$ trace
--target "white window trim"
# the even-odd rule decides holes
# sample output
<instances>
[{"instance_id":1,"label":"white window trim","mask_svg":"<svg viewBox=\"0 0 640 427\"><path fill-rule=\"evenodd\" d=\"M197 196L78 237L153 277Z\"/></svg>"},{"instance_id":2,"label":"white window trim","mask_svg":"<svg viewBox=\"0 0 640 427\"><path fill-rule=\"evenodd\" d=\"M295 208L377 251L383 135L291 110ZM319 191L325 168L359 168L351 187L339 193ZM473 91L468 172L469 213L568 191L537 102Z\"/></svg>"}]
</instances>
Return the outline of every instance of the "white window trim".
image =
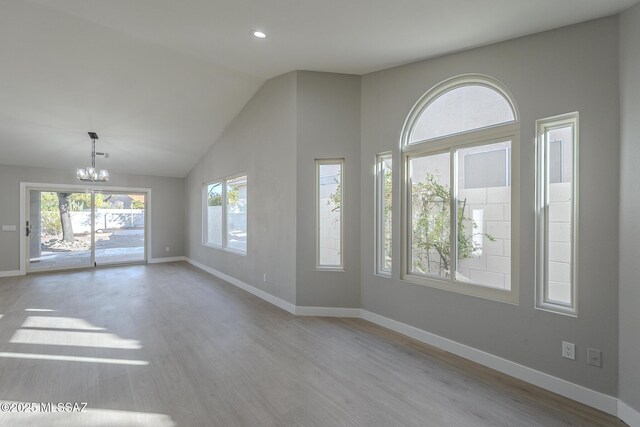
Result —
<instances>
[{"instance_id":1,"label":"white window trim","mask_svg":"<svg viewBox=\"0 0 640 427\"><path fill-rule=\"evenodd\" d=\"M221 184L223 190L222 197L223 203L222 208L224 209L224 180L214 180L212 181L206 182L203 184L202 195L202 223L203 221L202 245L208 247L213 248L220 249L224 246L208 242L208 196L209 198L208 189L209 186L217 184ZM225 220L224 215L222 215L222 228L224 228L224 222Z\"/></svg>"},{"instance_id":2,"label":"white window trim","mask_svg":"<svg viewBox=\"0 0 640 427\"><path fill-rule=\"evenodd\" d=\"M315 270L320 271L333 271L344 272L345 260L344 248L345 248L344 236L345 186L345 174L344 170L345 162L345 158L336 158L332 159L315 159L315 201L314 205L315 209L315 235L316 245ZM321 165L340 165L341 184L340 189L341 189L340 224L340 265L324 265L320 264L320 236L319 193L320 188L319 175Z\"/></svg>"},{"instance_id":3,"label":"white window trim","mask_svg":"<svg viewBox=\"0 0 640 427\"><path fill-rule=\"evenodd\" d=\"M375 231L375 246L374 250L375 262L375 274L387 277L391 277L393 267L388 270L384 269L384 221L384 189L385 187L384 178L381 173L382 171L382 165L384 160L392 160L392 152L384 152L376 155L375 164L375 195L374 199Z\"/></svg>"},{"instance_id":4,"label":"white window trim","mask_svg":"<svg viewBox=\"0 0 640 427\"><path fill-rule=\"evenodd\" d=\"M519 143L518 126L514 124L509 124L501 127L481 130L471 138L466 134L460 134L440 139L438 144L432 144L431 140L427 146L413 147L403 153L402 169L402 224L401 279L412 283L502 302L518 304L519 292L519 230L520 202L519 189L520 176L519 159ZM448 279L430 275L421 275L410 272L410 259L409 216L411 212L409 191L410 183L408 163L410 158L422 155L432 155L442 153L450 153L451 169L450 175L452 194L457 194L456 187L457 183L454 151L465 148L507 141L511 141L512 176L511 191L511 290L504 290L455 280L455 274L451 274ZM451 224L456 224L457 207L457 198L451 196ZM456 240L455 233L450 233L452 253L456 252ZM452 257L452 273L458 261Z\"/></svg>"},{"instance_id":5,"label":"white window trim","mask_svg":"<svg viewBox=\"0 0 640 427\"><path fill-rule=\"evenodd\" d=\"M432 88L416 102L404 123L400 141L402 158L400 174L401 178L401 265L400 276L401 280L420 285L517 305L519 301L519 276L520 184L520 137L519 114L512 96L502 83L486 75L470 74L451 78L440 83ZM449 278L411 274L409 266L410 241L408 229L410 209L409 191L410 185L408 162L410 157L422 154L433 154L449 152L451 156L450 188L453 194L457 194L456 165L454 153L457 149L511 140L511 290L496 289L476 284L471 284L455 280L455 274L451 274ZM514 121L411 143L414 127L418 119L431 102L448 91L466 85L479 85L492 88L504 96L512 108L515 117ZM451 196L451 224L456 224L455 220L457 199ZM456 240L455 233L450 233L452 253L456 252Z\"/></svg>"},{"instance_id":6,"label":"white window trim","mask_svg":"<svg viewBox=\"0 0 640 427\"><path fill-rule=\"evenodd\" d=\"M202 198L203 202L202 209L202 222L203 226L202 239L202 245L206 247L216 249L243 256L246 256L248 252L248 237L247 240L247 250L243 251L227 247L227 182L243 176L247 176L247 186L249 181L248 173L238 173L236 174L227 176L209 181L203 183ZM222 244L218 245L208 242L208 187L214 184L222 184L222 219L221 224L222 240ZM247 206L247 236L249 236L249 206Z\"/></svg>"},{"instance_id":7,"label":"white window trim","mask_svg":"<svg viewBox=\"0 0 640 427\"><path fill-rule=\"evenodd\" d=\"M536 121L536 259L536 308L542 310L570 316L577 317L578 311L578 279L579 217L578 213L579 201L579 112L573 112ZM548 255L547 233L549 218L548 219L546 171L548 167L545 136L548 129L571 125L573 129L573 136L572 147L573 151L572 202L572 222L571 255L572 259L571 276L571 304L566 304L548 299L547 263Z\"/></svg>"},{"instance_id":8,"label":"white window trim","mask_svg":"<svg viewBox=\"0 0 640 427\"><path fill-rule=\"evenodd\" d=\"M427 141L433 142L442 139L446 139L452 136L464 135L477 132L481 130L489 130L512 124L519 123L519 113L517 107L513 101L513 96L500 81L489 76L478 74L467 74L448 79L436 85L430 89L415 103L405 121L401 137L401 142L403 147L415 145L419 145ZM494 90L503 96L513 111L514 117L513 121L476 129L461 132L449 135L443 137L431 138L421 141L410 142L414 131L415 125L420 117L433 101L450 91L467 85L483 86Z\"/></svg>"}]
</instances>

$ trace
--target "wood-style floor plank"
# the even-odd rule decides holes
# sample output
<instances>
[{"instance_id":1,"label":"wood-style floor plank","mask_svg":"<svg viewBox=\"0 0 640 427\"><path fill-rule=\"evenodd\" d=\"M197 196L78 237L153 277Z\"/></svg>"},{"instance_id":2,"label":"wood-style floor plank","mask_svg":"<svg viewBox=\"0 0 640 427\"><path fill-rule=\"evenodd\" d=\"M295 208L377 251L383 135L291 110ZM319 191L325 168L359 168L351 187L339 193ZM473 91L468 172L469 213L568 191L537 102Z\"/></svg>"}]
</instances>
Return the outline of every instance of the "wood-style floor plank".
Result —
<instances>
[{"instance_id":1,"label":"wood-style floor plank","mask_svg":"<svg viewBox=\"0 0 640 427\"><path fill-rule=\"evenodd\" d=\"M296 317L185 263L168 264L111 268L0 279L0 401L5 402L88 402L87 409L81 413L0 413L0 425L10 426L467 426L624 426L618 419L362 320Z\"/></svg>"}]
</instances>

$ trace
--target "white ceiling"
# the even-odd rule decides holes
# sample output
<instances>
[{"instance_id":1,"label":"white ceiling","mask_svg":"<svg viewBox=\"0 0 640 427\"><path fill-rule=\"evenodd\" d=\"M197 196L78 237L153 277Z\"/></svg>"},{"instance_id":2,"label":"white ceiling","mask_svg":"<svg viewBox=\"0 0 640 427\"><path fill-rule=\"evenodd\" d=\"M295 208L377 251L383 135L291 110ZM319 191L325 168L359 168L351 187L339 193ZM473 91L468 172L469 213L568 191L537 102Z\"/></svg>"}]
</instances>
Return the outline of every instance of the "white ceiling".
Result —
<instances>
[{"instance_id":1,"label":"white ceiling","mask_svg":"<svg viewBox=\"0 0 640 427\"><path fill-rule=\"evenodd\" d=\"M87 164L90 145L86 131L99 132L98 150L111 152L110 160L98 159L99 165L115 172L184 177L265 80L278 74L297 69L361 74L449 52L504 40L616 13L633 5L637 0L211 0L4 0L0 1L0 164L73 168ZM265 40L256 40L248 32L259 28L269 35Z\"/></svg>"}]
</instances>

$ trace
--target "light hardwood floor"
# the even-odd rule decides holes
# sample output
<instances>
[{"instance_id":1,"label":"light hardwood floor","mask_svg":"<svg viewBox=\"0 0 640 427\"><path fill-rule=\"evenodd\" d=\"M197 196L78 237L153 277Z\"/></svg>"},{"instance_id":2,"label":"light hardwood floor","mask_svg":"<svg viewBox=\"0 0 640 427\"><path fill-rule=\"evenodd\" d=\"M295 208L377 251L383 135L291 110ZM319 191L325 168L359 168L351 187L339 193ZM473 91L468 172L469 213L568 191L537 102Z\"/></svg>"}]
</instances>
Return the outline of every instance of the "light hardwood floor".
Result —
<instances>
[{"instance_id":1,"label":"light hardwood floor","mask_svg":"<svg viewBox=\"0 0 640 427\"><path fill-rule=\"evenodd\" d=\"M1 426L290 426L612 426L625 425L613 417L361 320L296 317L184 263L123 267L0 279L0 401L5 402L88 402L87 410L81 413L0 413Z\"/></svg>"}]
</instances>

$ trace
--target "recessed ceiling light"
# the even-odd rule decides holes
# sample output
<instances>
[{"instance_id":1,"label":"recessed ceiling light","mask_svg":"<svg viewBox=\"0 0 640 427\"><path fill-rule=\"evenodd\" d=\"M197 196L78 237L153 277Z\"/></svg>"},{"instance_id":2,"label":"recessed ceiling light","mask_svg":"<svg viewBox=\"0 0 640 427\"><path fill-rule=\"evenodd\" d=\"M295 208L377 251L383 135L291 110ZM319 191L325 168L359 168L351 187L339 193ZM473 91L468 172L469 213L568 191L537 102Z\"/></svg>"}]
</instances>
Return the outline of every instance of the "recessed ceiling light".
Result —
<instances>
[{"instance_id":1,"label":"recessed ceiling light","mask_svg":"<svg viewBox=\"0 0 640 427\"><path fill-rule=\"evenodd\" d=\"M252 30L251 33L254 37L261 39L262 39L266 38L266 34L264 32L257 30Z\"/></svg>"}]
</instances>

